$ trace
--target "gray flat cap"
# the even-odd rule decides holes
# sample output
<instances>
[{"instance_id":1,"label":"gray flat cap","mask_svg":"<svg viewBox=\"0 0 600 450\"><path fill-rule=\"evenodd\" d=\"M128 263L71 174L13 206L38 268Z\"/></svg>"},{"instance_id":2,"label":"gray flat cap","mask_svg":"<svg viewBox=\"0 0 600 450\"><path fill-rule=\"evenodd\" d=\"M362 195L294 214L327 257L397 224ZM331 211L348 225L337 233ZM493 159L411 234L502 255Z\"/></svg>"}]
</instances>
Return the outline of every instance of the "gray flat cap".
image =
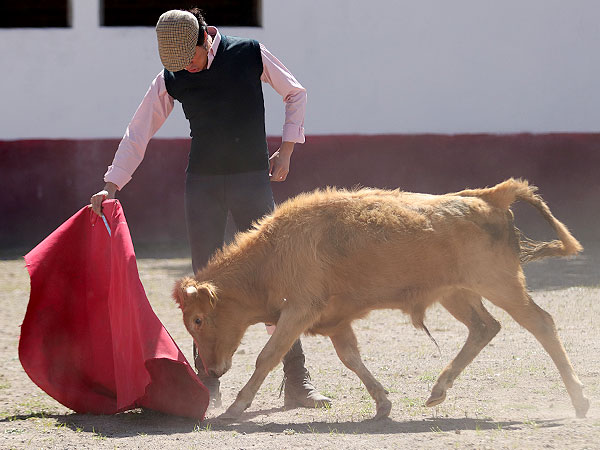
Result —
<instances>
[{"instance_id":1,"label":"gray flat cap","mask_svg":"<svg viewBox=\"0 0 600 450\"><path fill-rule=\"evenodd\" d=\"M162 14L157 22L156 29L159 53L163 65L168 71L175 72L182 70L189 65L195 53L195 48L197 44L199 31L199 25L195 16L189 12L180 10L171 10Z\"/></svg>"}]
</instances>

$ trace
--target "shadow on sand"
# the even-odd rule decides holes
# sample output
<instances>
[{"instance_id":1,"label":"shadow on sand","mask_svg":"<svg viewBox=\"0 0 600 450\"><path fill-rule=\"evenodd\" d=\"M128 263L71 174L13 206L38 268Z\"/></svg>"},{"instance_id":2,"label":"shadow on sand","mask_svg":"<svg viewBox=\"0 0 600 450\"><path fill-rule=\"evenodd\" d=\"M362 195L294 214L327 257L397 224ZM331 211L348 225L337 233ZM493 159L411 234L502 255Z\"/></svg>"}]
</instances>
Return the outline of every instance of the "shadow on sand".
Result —
<instances>
[{"instance_id":1,"label":"shadow on sand","mask_svg":"<svg viewBox=\"0 0 600 450\"><path fill-rule=\"evenodd\" d=\"M394 434L473 431L490 430L518 430L532 426L530 422L512 421L496 421L484 418L425 418L417 420L396 421L392 419L337 422L268 423L256 423L247 420L255 417L283 410L282 407L245 413L241 422L229 422L214 417L201 422L189 419L171 416L148 410L136 410L109 416L82 414L77 413L60 415L47 414L37 414L13 416L0 421L25 420L32 417L42 417L56 420L58 426L66 426L74 431L114 438L122 438L140 435L166 435L195 432L199 433L225 431L248 434L257 433L277 433L324 434L336 433L345 434ZM535 427L546 428L561 426L562 419L535 421Z\"/></svg>"}]
</instances>

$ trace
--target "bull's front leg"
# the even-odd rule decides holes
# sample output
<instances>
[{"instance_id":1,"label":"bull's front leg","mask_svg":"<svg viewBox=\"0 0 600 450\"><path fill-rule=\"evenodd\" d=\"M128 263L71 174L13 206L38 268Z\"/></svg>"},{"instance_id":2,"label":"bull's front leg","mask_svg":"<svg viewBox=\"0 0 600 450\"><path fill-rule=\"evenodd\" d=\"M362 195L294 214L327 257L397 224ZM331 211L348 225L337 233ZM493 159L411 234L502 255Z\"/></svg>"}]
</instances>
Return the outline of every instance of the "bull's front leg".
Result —
<instances>
[{"instance_id":1,"label":"bull's front leg","mask_svg":"<svg viewBox=\"0 0 600 450\"><path fill-rule=\"evenodd\" d=\"M243 411L250 406L258 390L264 381L269 372L273 370L281 360L301 334L307 329L310 324L308 317L302 317L296 312L284 310L281 315L275 331L266 344L258 356L254 373L246 384L239 392L234 402L220 417L224 419L234 419L239 417Z\"/></svg>"}]
</instances>

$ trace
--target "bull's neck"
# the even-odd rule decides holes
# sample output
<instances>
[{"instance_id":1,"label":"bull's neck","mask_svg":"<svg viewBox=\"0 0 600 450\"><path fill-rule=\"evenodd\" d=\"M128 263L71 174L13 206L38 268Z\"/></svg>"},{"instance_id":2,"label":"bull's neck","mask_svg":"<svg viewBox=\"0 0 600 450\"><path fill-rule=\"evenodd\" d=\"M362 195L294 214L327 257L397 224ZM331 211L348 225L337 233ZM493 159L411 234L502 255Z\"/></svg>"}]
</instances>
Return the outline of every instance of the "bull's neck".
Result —
<instances>
[{"instance_id":1,"label":"bull's neck","mask_svg":"<svg viewBox=\"0 0 600 450\"><path fill-rule=\"evenodd\" d=\"M265 250L261 244L242 247L227 246L223 252L215 256L203 270L197 274L200 281L209 281L217 287L217 296L224 301L234 304L249 311L255 311L259 317L255 322L261 322L264 314L261 310L263 304L266 311L266 291L263 276L264 263L266 256Z\"/></svg>"}]
</instances>

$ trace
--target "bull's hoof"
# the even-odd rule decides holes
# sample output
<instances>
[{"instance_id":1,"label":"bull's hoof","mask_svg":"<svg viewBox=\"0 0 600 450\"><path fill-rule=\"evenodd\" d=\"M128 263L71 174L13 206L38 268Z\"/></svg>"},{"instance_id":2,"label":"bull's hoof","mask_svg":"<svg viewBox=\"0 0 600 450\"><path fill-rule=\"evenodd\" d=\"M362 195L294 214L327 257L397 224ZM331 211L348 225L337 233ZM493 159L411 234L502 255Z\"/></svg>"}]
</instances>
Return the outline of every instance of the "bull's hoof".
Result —
<instances>
[{"instance_id":1,"label":"bull's hoof","mask_svg":"<svg viewBox=\"0 0 600 450\"><path fill-rule=\"evenodd\" d=\"M583 397L583 399L578 406L575 406L576 413L576 417L579 418L585 418L587 411L589 410L590 404L589 400L585 397Z\"/></svg>"},{"instance_id":2,"label":"bull's hoof","mask_svg":"<svg viewBox=\"0 0 600 450\"><path fill-rule=\"evenodd\" d=\"M245 408L240 406L234 402L224 413L218 416L219 419L231 421L233 420L237 420L241 415L245 409Z\"/></svg>"},{"instance_id":3,"label":"bull's hoof","mask_svg":"<svg viewBox=\"0 0 600 450\"><path fill-rule=\"evenodd\" d=\"M377 411L374 420L380 420L388 417L391 411L392 405L391 401L387 400L380 402L377 406Z\"/></svg>"},{"instance_id":4,"label":"bull's hoof","mask_svg":"<svg viewBox=\"0 0 600 450\"><path fill-rule=\"evenodd\" d=\"M429 398L424 404L428 407L432 407L442 403L446 398L446 392L444 391L438 392L432 391L432 392Z\"/></svg>"}]
</instances>

